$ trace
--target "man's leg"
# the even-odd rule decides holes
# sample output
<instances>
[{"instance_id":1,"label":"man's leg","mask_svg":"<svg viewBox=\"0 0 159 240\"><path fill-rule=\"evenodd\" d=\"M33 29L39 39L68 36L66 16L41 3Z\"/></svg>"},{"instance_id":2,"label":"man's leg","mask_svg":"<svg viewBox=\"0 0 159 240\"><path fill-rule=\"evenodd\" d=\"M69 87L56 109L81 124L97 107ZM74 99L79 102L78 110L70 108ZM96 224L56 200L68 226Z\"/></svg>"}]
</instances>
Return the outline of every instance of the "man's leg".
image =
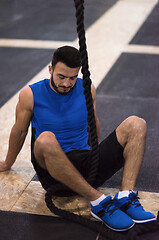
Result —
<instances>
[{"instance_id":1,"label":"man's leg","mask_svg":"<svg viewBox=\"0 0 159 240\"><path fill-rule=\"evenodd\" d=\"M103 194L101 193L89 185L87 182L73 165L69 160L61 148L54 134L50 132L43 132L38 138L35 142L34 147L34 154L37 161L40 166L48 171L53 178L69 187L71 189L84 197L90 201L96 200L98 198Z\"/></svg>"},{"instance_id":2,"label":"man's leg","mask_svg":"<svg viewBox=\"0 0 159 240\"><path fill-rule=\"evenodd\" d=\"M143 160L145 147L147 127L146 129L146 123L143 119L133 116L126 119L116 130L117 138L119 142L124 148L123 154L125 159L125 163L124 167L120 192L116 194L115 199L117 200L116 205L117 206L131 217L137 223L142 223L156 220L155 217L152 213L145 211L138 200L138 195L134 192L128 190L134 190L134 189L139 171Z\"/></svg>"},{"instance_id":3,"label":"man's leg","mask_svg":"<svg viewBox=\"0 0 159 240\"><path fill-rule=\"evenodd\" d=\"M125 163L123 173L121 186L121 190L133 190L135 186L137 178L143 159L145 147L147 129L145 120L142 119L135 116L131 116L121 123L117 129L116 128L116 133L118 141L124 148L124 152L123 153L125 161Z\"/></svg>"},{"instance_id":4,"label":"man's leg","mask_svg":"<svg viewBox=\"0 0 159 240\"><path fill-rule=\"evenodd\" d=\"M34 153L36 160L40 166L48 171L53 178L62 183L74 191L78 193L84 197L91 202L91 213L94 217L103 222L110 228L117 231L123 231L127 230L132 227L134 223L132 219L115 206L114 202L110 196L107 197L89 185L87 182L69 160L61 148L54 134L49 132L43 132L38 138L35 142L34 147Z\"/></svg>"}]
</instances>

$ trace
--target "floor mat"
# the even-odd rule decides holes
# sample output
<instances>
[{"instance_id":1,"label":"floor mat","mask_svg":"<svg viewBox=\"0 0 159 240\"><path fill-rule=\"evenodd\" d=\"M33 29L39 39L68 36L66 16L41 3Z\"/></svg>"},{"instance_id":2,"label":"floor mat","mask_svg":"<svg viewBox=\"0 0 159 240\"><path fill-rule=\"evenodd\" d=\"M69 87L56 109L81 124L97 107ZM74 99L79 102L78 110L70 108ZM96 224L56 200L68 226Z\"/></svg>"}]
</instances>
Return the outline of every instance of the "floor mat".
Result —
<instances>
[{"instance_id":1,"label":"floor mat","mask_svg":"<svg viewBox=\"0 0 159 240\"><path fill-rule=\"evenodd\" d=\"M0 239L11 240L11 239L18 240L39 240L43 239L52 240L61 240L65 239L74 240L74 239L79 240L97 240L98 233L91 230L83 226L58 217L46 216L38 215L23 213L12 212L0 211ZM125 240L131 230L131 236L129 234L129 239L136 239L131 237L133 237L136 231L141 233L141 231L138 231L139 225L134 226L129 232L119 233L121 232L115 232L108 230L110 238L99 236L98 240L111 239L120 239ZM159 225L158 225L157 231L141 235L139 239L144 240L157 240L159 235ZM150 224L146 223L145 225L143 224L147 229Z\"/></svg>"},{"instance_id":2,"label":"floor mat","mask_svg":"<svg viewBox=\"0 0 159 240\"><path fill-rule=\"evenodd\" d=\"M18 240L41 240L45 239L50 240L60 240L67 239L72 240L76 239L77 240L81 240L96 239L98 233L92 231L85 227L61 218L57 217L37 215L32 214L12 212L0 211L0 239L11 240L11 239ZM103 239L105 238L101 238L101 240Z\"/></svg>"}]
</instances>

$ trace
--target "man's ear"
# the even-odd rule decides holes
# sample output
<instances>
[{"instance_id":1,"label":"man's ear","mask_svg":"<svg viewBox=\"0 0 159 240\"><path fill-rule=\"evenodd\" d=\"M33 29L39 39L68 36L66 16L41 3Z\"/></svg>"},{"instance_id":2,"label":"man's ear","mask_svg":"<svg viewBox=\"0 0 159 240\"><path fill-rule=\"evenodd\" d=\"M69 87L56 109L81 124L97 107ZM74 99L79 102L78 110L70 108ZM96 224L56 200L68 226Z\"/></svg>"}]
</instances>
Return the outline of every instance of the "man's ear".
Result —
<instances>
[{"instance_id":1,"label":"man's ear","mask_svg":"<svg viewBox=\"0 0 159 240\"><path fill-rule=\"evenodd\" d=\"M50 64L48 67L49 69L49 73L52 74L53 70L53 68Z\"/></svg>"}]
</instances>

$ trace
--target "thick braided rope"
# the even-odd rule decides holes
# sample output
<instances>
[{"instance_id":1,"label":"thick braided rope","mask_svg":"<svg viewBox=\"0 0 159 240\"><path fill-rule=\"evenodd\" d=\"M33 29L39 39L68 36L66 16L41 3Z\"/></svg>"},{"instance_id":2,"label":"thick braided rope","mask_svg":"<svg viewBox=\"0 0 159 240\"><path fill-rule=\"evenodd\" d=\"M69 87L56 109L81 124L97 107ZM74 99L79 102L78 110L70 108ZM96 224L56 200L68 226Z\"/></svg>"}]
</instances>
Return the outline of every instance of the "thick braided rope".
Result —
<instances>
[{"instance_id":1,"label":"thick braided rope","mask_svg":"<svg viewBox=\"0 0 159 240\"><path fill-rule=\"evenodd\" d=\"M74 0L76 11L76 16L77 30L79 41L79 49L81 57L82 69L83 79L83 83L84 91L86 102L88 114L88 122L90 129L90 133L92 149L92 160L89 175L87 179L87 180L91 185L94 181L97 173L99 160L98 141L98 139L96 129L96 120L95 122L93 103L91 91L91 82L88 61L88 57L87 50L85 33L84 22L84 0Z\"/></svg>"},{"instance_id":2,"label":"thick braided rope","mask_svg":"<svg viewBox=\"0 0 159 240\"><path fill-rule=\"evenodd\" d=\"M46 194L45 195L45 199L47 207L49 208L51 212L66 219L82 225L98 233L104 237L107 239L105 240L127 240L126 235L125 233L121 234L118 234L118 232L116 232L110 229L105 226L101 228L101 226L102 226L100 222L94 221L91 220L73 213L57 208L52 201L52 197L53 193L56 193L65 189L65 188L66 187L59 184L52 186L48 189Z\"/></svg>"}]
</instances>

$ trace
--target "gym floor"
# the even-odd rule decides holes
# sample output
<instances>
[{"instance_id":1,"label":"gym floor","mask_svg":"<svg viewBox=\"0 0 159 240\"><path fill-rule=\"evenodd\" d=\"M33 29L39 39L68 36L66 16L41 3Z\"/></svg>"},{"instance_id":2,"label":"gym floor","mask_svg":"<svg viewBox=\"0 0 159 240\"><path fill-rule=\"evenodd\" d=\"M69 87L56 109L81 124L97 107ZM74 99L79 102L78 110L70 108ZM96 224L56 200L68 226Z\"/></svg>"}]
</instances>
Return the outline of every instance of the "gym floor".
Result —
<instances>
[{"instance_id":1,"label":"gym floor","mask_svg":"<svg viewBox=\"0 0 159 240\"><path fill-rule=\"evenodd\" d=\"M147 142L144 160L138 179L136 187L144 207L156 215L159 208L159 163L158 159L159 153L159 126L159 84L158 80L159 72L159 0L92 0L85 3L85 23L91 78L97 89L97 110L101 125L101 140L115 128L127 117L131 115L137 115L144 118L147 122L148 129ZM78 47L76 28L75 10L73 0L66 1L50 0L36 0L32 1L18 0L0 0L0 115L0 160L4 160L7 152L10 131L15 119L14 113L20 89L29 84L49 77L48 67L55 49L63 45L70 45ZM0 174L0 210L22 212L44 215L52 215L45 205L44 197L45 193L36 177L35 172L30 161L30 140L31 136L30 130L23 148L11 170ZM56 198L57 204L80 214L89 215L89 203L80 197ZM120 185L122 171L120 171L102 186L101 191L107 194L115 195Z\"/></svg>"}]
</instances>

